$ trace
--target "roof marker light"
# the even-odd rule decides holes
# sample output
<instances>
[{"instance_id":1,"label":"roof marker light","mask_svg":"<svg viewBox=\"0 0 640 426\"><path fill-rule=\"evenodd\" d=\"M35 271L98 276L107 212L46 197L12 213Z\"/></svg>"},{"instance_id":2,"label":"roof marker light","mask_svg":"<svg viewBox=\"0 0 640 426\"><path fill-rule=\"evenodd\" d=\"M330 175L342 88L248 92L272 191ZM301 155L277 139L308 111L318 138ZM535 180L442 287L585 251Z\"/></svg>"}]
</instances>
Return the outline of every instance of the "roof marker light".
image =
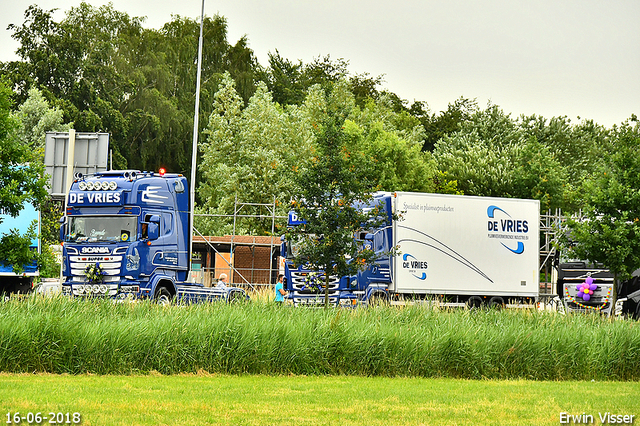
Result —
<instances>
[{"instance_id":1,"label":"roof marker light","mask_svg":"<svg viewBox=\"0 0 640 426\"><path fill-rule=\"evenodd\" d=\"M159 171L160 176L164 176L165 172L166 174L166 169L164 168L160 168Z\"/></svg>"}]
</instances>

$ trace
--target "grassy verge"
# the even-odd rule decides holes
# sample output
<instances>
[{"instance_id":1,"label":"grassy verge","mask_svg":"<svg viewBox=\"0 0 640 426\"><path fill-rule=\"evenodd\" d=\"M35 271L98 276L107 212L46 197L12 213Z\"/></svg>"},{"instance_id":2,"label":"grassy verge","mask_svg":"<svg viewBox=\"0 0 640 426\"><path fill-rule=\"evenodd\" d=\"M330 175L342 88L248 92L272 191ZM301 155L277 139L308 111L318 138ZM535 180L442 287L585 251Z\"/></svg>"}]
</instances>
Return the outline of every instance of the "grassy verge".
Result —
<instances>
[{"instance_id":1,"label":"grassy verge","mask_svg":"<svg viewBox=\"0 0 640 426\"><path fill-rule=\"evenodd\" d=\"M0 371L18 373L28 372L118 374L133 374L157 371L163 374L194 373L202 370L220 374L348 375L402 377L441 377L479 379L589 380L640 380L640 331L638 321L613 322L596 315L564 316L546 313L513 311L496 312L438 311L422 307L394 307L350 310L296 309L265 303L231 306L223 304L161 307L150 304L124 304L33 297L0 303Z\"/></svg>"},{"instance_id":2,"label":"grassy verge","mask_svg":"<svg viewBox=\"0 0 640 426\"><path fill-rule=\"evenodd\" d=\"M577 415L588 414L594 417L594 424L601 424L597 413L640 415L637 396L640 392L640 384L635 382L580 382L478 381L452 379L333 377L273 376L176 375L169 376L14 375L0 374L0 413L5 424L7 413L68 413L80 412L83 425L198 425L202 424L231 425L523 425L558 425L561 412Z\"/></svg>"}]
</instances>

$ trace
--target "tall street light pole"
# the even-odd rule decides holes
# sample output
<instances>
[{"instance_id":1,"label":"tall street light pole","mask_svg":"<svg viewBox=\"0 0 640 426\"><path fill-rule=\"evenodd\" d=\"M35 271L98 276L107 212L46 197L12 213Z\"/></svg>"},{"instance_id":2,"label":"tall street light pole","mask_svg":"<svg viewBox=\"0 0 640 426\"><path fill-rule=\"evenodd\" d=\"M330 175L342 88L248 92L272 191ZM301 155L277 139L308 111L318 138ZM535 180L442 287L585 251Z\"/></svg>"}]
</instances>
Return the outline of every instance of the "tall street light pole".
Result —
<instances>
[{"instance_id":1,"label":"tall street light pole","mask_svg":"<svg viewBox=\"0 0 640 426\"><path fill-rule=\"evenodd\" d=\"M203 44L203 28L204 18L205 0L202 0L201 17L199 41L198 51L196 89L193 137L192 148L192 159L190 185L190 224L189 228L190 236L189 240L190 244L188 255L189 255L189 270L191 276L191 268L193 252L194 221L195 207L195 194L196 172L196 166L198 146L199 120L200 83L201 77L201 67Z\"/></svg>"}]
</instances>

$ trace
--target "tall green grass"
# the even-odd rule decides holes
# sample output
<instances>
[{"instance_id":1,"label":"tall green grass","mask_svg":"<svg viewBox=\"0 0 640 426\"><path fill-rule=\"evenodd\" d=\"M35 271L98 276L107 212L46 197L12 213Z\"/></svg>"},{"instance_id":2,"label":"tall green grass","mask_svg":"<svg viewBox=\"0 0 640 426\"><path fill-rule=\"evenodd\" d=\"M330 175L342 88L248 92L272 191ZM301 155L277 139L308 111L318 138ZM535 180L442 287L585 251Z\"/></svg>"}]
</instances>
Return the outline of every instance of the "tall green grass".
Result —
<instances>
[{"instance_id":1,"label":"tall green grass","mask_svg":"<svg viewBox=\"0 0 640 426\"><path fill-rule=\"evenodd\" d=\"M128 374L156 371L165 374L205 371L212 373L263 374L397 376L554 380L640 380L640 330L638 322L610 321L597 315L566 316L532 311L444 311L423 307L383 307L350 310L298 309L262 302L240 305L213 304L161 307L149 303L123 304L56 298L29 297L0 303L0 371L65 373Z\"/></svg>"}]
</instances>

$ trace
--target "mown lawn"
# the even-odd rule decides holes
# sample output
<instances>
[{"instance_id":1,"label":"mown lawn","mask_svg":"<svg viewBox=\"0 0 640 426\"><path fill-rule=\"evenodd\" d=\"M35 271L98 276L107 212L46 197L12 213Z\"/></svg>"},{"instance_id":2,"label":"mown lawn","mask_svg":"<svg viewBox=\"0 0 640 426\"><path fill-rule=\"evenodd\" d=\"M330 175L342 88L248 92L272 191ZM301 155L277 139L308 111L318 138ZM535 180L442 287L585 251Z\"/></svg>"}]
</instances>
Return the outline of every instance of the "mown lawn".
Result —
<instances>
[{"instance_id":1,"label":"mown lawn","mask_svg":"<svg viewBox=\"0 0 640 426\"><path fill-rule=\"evenodd\" d=\"M7 422L7 413L62 413L81 413L83 425L194 425L206 424L227 425L548 425L558 425L562 411L574 415L591 414L595 424L601 424L597 413L640 415L640 382L513 381L340 376L300 376L214 375L200 373L192 375L162 375L158 374L125 376L91 375L0 374L0 406L3 424Z\"/></svg>"}]
</instances>

